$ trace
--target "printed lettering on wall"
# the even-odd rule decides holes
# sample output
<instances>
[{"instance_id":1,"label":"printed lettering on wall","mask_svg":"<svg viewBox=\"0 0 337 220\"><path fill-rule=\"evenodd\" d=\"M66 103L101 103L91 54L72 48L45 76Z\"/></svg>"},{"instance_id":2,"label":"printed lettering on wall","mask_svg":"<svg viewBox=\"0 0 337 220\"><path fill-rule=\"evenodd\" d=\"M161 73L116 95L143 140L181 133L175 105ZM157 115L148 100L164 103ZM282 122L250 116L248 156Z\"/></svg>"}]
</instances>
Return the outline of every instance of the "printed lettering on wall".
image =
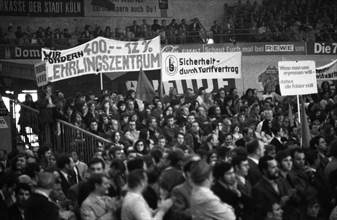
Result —
<instances>
[{"instance_id":1,"label":"printed lettering on wall","mask_svg":"<svg viewBox=\"0 0 337 220\"><path fill-rule=\"evenodd\" d=\"M0 0L0 14L4 16L31 16L48 17L52 16L53 17L67 17L84 16L84 4L83 0L55 0L51 1L37 0Z\"/></svg>"}]
</instances>

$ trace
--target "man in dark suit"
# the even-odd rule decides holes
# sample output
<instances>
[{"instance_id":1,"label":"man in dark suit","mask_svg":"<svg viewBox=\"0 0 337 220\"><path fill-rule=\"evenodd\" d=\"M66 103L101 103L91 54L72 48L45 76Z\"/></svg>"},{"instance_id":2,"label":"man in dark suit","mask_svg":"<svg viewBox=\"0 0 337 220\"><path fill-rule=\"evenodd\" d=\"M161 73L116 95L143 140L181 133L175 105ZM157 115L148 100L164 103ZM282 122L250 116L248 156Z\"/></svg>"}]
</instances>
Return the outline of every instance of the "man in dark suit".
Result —
<instances>
[{"instance_id":1,"label":"man in dark suit","mask_svg":"<svg viewBox=\"0 0 337 220\"><path fill-rule=\"evenodd\" d=\"M25 183L19 183L16 188L15 192L16 196L16 202L11 206L10 206L8 211L10 220L24 220L24 208L29 197L31 193L31 189L29 185Z\"/></svg>"},{"instance_id":2,"label":"man in dark suit","mask_svg":"<svg viewBox=\"0 0 337 220\"><path fill-rule=\"evenodd\" d=\"M173 205L171 209L170 215L170 219L183 220L190 220L192 219L190 207L190 199L192 191L191 168L193 164L201 159L199 156L195 155L189 157L185 163L183 169L184 172L186 177L186 181L183 183L173 188L171 192L171 198L173 202Z\"/></svg>"},{"instance_id":3,"label":"man in dark suit","mask_svg":"<svg viewBox=\"0 0 337 220\"><path fill-rule=\"evenodd\" d=\"M318 152L319 159L320 163L319 169L324 169L327 164L329 163L329 159L326 155L327 148L327 144L325 140L322 136L318 135L310 140L310 146L312 149L316 149Z\"/></svg>"},{"instance_id":4,"label":"man in dark suit","mask_svg":"<svg viewBox=\"0 0 337 220\"><path fill-rule=\"evenodd\" d=\"M8 207L6 203L6 199L8 199L13 193L16 186L16 179L14 174L6 174L0 178L0 215L2 220L8 220L9 218Z\"/></svg>"},{"instance_id":5,"label":"man in dark suit","mask_svg":"<svg viewBox=\"0 0 337 220\"><path fill-rule=\"evenodd\" d=\"M253 140L246 143L246 148L248 155L248 157L249 169L247 178L253 186L262 178L262 175L258 167L258 162L260 158L264 156L264 145L258 140Z\"/></svg>"},{"instance_id":6,"label":"man in dark suit","mask_svg":"<svg viewBox=\"0 0 337 220\"><path fill-rule=\"evenodd\" d=\"M165 162L163 163L168 165L159 178L159 184L161 188L166 190L169 194L173 188L178 185L184 183L185 179L183 172L179 166L184 157L184 155L183 151L179 150L174 150L167 153L168 154L164 153L162 160Z\"/></svg>"},{"instance_id":7,"label":"man in dark suit","mask_svg":"<svg viewBox=\"0 0 337 220\"><path fill-rule=\"evenodd\" d=\"M275 146L276 148L276 152L278 152L285 149L285 145L284 147L283 142L285 141L283 137L283 130L281 126L277 123L274 123L272 126L271 131L273 132L274 136L274 137L270 143L270 144Z\"/></svg>"},{"instance_id":8,"label":"man in dark suit","mask_svg":"<svg viewBox=\"0 0 337 220\"><path fill-rule=\"evenodd\" d=\"M30 197L27 201L24 211L25 220L59 220L60 216L59 215L58 208L55 204L50 201L49 195L52 190L55 179L53 174L48 172L42 172L38 174L37 187L34 193Z\"/></svg>"},{"instance_id":9,"label":"man in dark suit","mask_svg":"<svg viewBox=\"0 0 337 220\"><path fill-rule=\"evenodd\" d=\"M57 164L59 176L60 177L62 190L65 195L67 195L69 188L76 183L74 169L74 164L73 160L71 156L67 154L63 154L62 156L61 154L57 160Z\"/></svg>"},{"instance_id":10,"label":"man in dark suit","mask_svg":"<svg viewBox=\"0 0 337 220\"><path fill-rule=\"evenodd\" d=\"M255 205L256 211L256 219L263 219L263 213L265 212L265 208L268 207L268 204L273 204L277 203L283 208L284 212L283 219L292 220L298 219L300 213L298 208L297 208L301 200L297 195L296 190L291 188L287 181L282 178L278 178L279 176L278 164L274 158L270 156L263 156L259 161L259 168L263 175L262 179L253 187L252 192L252 197Z\"/></svg>"},{"instance_id":11,"label":"man in dark suit","mask_svg":"<svg viewBox=\"0 0 337 220\"><path fill-rule=\"evenodd\" d=\"M213 174L215 181L214 185L211 188L215 195L219 197L221 201L230 205L234 208L236 217L239 219L242 217L242 211L243 213L242 206L243 208L242 202L241 200L242 196L241 192L238 190L233 167L230 163L227 163L222 161L215 164L213 170Z\"/></svg>"},{"instance_id":12,"label":"man in dark suit","mask_svg":"<svg viewBox=\"0 0 337 220\"><path fill-rule=\"evenodd\" d=\"M243 206L242 219L249 220L253 220L254 218L254 207L252 198L251 193L252 188L251 184L247 178L249 169L248 157L241 155L237 155L232 158L232 164L234 168L235 176L237 184L237 187L240 192L242 196L241 200Z\"/></svg>"}]
</instances>

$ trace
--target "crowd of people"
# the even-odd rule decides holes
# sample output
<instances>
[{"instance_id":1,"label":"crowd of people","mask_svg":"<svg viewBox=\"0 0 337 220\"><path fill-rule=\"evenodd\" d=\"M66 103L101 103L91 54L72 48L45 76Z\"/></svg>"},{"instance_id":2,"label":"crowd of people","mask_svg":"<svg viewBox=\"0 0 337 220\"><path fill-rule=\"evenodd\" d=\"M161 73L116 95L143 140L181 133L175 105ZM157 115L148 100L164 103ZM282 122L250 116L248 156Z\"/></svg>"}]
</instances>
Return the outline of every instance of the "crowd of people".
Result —
<instances>
[{"instance_id":1,"label":"crowd of people","mask_svg":"<svg viewBox=\"0 0 337 220\"><path fill-rule=\"evenodd\" d=\"M10 152L0 151L0 207L1 219L8 220L71 219L96 220L113 219L132 220L162 219L277 220L306 220L337 219L336 188L337 162L337 93L332 91L328 82L323 82L318 94L303 97L310 126L310 146L304 145L295 101L290 97L283 97L275 91L260 98L253 89L248 89L242 97L234 87L228 91L221 87L216 94L206 93L206 88L200 87L197 95L189 88L184 95L178 95L174 88L167 97L154 96L151 103L137 100L135 91L129 90L126 95L105 91L99 96L91 93L65 98L62 91L54 89L52 84L46 85L35 103L28 94L24 104L40 110L40 120L52 127L55 118L69 122L78 127L111 141L107 146L95 146L95 154L88 163L82 162L80 153L73 149L68 152L57 152L51 142L28 148L23 152ZM28 126L33 116L21 109L22 117L19 122L23 127Z\"/></svg>"},{"instance_id":2,"label":"crowd of people","mask_svg":"<svg viewBox=\"0 0 337 220\"><path fill-rule=\"evenodd\" d=\"M201 24L198 18L191 19L190 22L183 19L181 21L164 19L154 19L151 25L145 18L140 22L135 20L128 26L124 28L120 27L113 28L109 26L103 27L100 25L85 25L83 30L74 30L70 31L66 28L39 27L37 31L31 30L30 26L24 27L20 26L14 27L12 25L0 28L0 44L23 45L42 45L52 47L68 47L80 44L99 36L119 40L131 41L143 39L150 39L156 36L160 36L162 44L206 43L209 38L213 38L215 43L241 42L268 42L272 41L277 42L291 41L296 42L313 42L317 41L324 42L335 42L337 39L337 26L336 5L333 0L324 1L302 0L293 1L291 0L286 0L274 2L265 0L259 4L257 1L252 2L249 0L244 1L239 0L237 4L230 6L225 3L224 10L224 21L215 21L211 27L205 29Z\"/></svg>"}]
</instances>

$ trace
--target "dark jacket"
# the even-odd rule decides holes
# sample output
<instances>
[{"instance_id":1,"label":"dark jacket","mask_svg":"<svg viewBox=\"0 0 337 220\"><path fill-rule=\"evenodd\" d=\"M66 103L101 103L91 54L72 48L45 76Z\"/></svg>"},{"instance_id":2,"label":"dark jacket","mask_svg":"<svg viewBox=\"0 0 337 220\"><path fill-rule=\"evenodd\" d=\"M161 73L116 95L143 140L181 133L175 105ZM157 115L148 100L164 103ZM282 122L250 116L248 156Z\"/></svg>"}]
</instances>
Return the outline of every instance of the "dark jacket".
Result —
<instances>
[{"instance_id":1,"label":"dark jacket","mask_svg":"<svg viewBox=\"0 0 337 220\"><path fill-rule=\"evenodd\" d=\"M252 159L248 158L249 168L247 180L248 179L252 185L253 187L262 177L262 175L258 167L258 163L257 165Z\"/></svg>"},{"instance_id":2,"label":"dark jacket","mask_svg":"<svg viewBox=\"0 0 337 220\"><path fill-rule=\"evenodd\" d=\"M49 201L49 200L46 196L36 193L32 193L26 204L25 211L24 209L25 216L25 220L59 220L59 216L58 207L53 203Z\"/></svg>"},{"instance_id":3,"label":"dark jacket","mask_svg":"<svg viewBox=\"0 0 337 220\"><path fill-rule=\"evenodd\" d=\"M256 211L256 219L263 219L262 213L265 208L275 203L280 203L282 197L287 196L288 192L291 188L287 181L283 178L279 178L276 180L279 192L278 194L267 179L263 177L252 189L252 197L255 205ZM299 211L298 206L300 202L300 199L296 194L290 198L283 207L284 212L283 216L283 220L298 220L300 212Z\"/></svg>"}]
</instances>

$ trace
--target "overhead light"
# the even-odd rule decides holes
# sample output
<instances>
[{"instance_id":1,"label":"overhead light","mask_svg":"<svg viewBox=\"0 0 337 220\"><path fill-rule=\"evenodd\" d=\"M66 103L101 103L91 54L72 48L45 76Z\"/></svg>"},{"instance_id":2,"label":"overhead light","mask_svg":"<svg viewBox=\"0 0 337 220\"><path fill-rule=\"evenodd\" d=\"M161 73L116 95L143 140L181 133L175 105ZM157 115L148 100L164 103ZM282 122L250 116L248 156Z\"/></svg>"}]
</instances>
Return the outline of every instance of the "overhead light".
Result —
<instances>
[{"instance_id":1,"label":"overhead light","mask_svg":"<svg viewBox=\"0 0 337 220\"><path fill-rule=\"evenodd\" d=\"M5 91L6 94L14 94L14 91L7 91L9 90Z\"/></svg>"}]
</instances>

